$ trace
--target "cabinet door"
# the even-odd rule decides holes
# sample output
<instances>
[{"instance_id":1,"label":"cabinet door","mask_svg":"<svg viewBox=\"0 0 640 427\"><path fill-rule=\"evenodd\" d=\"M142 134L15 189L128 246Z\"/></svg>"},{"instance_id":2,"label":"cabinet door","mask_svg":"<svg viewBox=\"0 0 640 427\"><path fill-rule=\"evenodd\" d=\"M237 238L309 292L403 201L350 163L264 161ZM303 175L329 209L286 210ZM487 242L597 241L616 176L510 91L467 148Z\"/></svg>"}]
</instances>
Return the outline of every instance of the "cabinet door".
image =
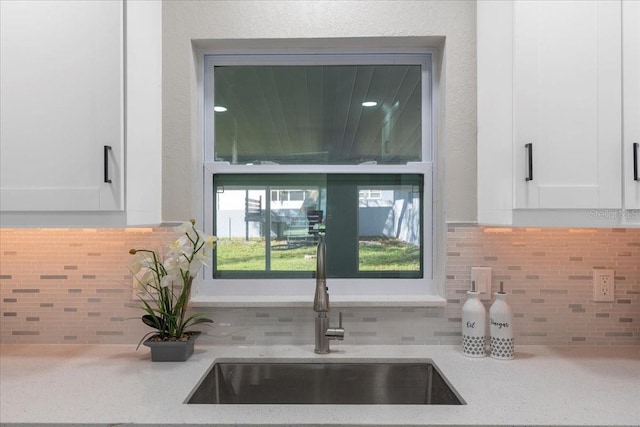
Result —
<instances>
[{"instance_id":1,"label":"cabinet door","mask_svg":"<svg viewBox=\"0 0 640 427\"><path fill-rule=\"evenodd\" d=\"M640 1L625 0L622 5L623 9L623 109L624 113L623 136L623 176L625 196L625 209L640 209Z\"/></svg>"},{"instance_id":2,"label":"cabinet door","mask_svg":"<svg viewBox=\"0 0 640 427\"><path fill-rule=\"evenodd\" d=\"M1 134L0 208L4 211L90 211L123 210L123 8L122 1L100 1L1 1L0 25Z\"/></svg>"},{"instance_id":3,"label":"cabinet door","mask_svg":"<svg viewBox=\"0 0 640 427\"><path fill-rule=\"evenodd\" d=\"M553 209L578 208L620 208L622 199L621 190L621 40L621 1L587 1L514 1L514 117L514 153L515 207Z\"/></svg>"}]
</instances>

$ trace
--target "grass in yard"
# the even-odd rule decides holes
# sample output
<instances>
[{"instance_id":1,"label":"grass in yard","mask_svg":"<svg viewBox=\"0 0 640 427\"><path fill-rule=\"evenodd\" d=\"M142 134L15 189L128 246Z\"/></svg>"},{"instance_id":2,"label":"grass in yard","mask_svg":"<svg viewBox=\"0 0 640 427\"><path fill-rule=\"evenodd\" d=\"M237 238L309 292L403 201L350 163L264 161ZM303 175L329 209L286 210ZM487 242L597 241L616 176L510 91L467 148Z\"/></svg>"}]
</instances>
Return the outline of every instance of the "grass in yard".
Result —
<instances>
[{"instance_id":1,"label":"grass in yard","mask_svg":"<svg viewBox=\"0 0 640 427\"><path fill-rule=\"evenodd\" d=\"M246 271L265 270L265 244L264 240L257 240L253 239L248 241L242 239L222 240L218 242L216 249L219 270L236 271ZM316 245L307 245L288 249L272 247L271 254L271 270L282 271L314 271L316 263L315 259ZM276 242L277 246L281 246L280 242Z\"/></svg>"},{"instance_id":2,"label":"grass in yard","mask_svg":"<svg viewBox=\"0 0 640 427\"><path fill-rule=\"evenodd\" d=\"M360 255L359 267L361 271L420 271L420 252L419 247L395 239L377 238L370 238L359 242ZM216 252L219 271L255 271L265 270L265 240L221 239L218 243ZM295 247L287 247L285 242L275 241L271 251L271 270L278 271L314 271L316 264L315 255L317 247L313 244L303 245Z\"/></svg>"},{"instance_id":3,"label":"grass in yard","mask_svg":"<svg viewBox=\"0 0 640 427\"><path fill-rule=\"evenodd\" d=\"M360 254L359 261L359 267L360 271L420 271L420 248L397 239L381 238L376 237L365 240L360 240L359 245Z\"/></svg>"}]
</instances>

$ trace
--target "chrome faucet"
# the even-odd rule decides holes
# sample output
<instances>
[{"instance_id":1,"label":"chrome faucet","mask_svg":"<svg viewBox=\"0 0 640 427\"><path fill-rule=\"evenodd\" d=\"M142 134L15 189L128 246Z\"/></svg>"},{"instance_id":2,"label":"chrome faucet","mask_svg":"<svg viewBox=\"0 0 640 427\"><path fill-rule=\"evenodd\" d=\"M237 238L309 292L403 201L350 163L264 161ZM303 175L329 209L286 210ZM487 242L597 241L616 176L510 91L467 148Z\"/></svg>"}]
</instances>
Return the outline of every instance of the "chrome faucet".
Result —
<instances>
[{"instance_id":1,"label":"chrome faucet","mask_svg":"<svg viewBox=\"0 0 640 427\"><path fill-rule=\"evenodd\" d=\"M314 301L314 310L317 314L315 321L315 353L322 354L330 353L329 340L344 340L344 330L342 323L342 312L339 313L339 326L336 328L330 328L330 320L328 316L329 309L329 300L328 289L326 285L326 262L325 258L326 252L324 240L322 234L318 233L319 241L317 247L316 286Z\"/></svg>"}]
</instances>

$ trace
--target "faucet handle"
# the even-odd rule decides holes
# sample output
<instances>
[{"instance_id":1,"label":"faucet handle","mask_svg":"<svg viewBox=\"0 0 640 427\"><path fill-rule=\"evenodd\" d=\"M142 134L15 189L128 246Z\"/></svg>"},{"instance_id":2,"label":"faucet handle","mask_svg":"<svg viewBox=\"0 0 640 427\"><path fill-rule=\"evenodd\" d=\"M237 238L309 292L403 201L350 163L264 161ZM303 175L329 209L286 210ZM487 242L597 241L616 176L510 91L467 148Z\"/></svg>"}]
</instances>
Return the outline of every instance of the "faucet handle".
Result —
<instances>
[{"instance_id":1,"label":"faucet handle","mask_svg":"<svg viewBox=\"0 0 640 427\"><path fill-rule=\"evenodd\" d=\"M345 331L343 327L342 317L342 313L340 310L339 315L339 326L336 328L332 328L330 327L326 329L325 335L328 339L333 340L344 340L344 337Z\"/></svg>"}]
</instances>

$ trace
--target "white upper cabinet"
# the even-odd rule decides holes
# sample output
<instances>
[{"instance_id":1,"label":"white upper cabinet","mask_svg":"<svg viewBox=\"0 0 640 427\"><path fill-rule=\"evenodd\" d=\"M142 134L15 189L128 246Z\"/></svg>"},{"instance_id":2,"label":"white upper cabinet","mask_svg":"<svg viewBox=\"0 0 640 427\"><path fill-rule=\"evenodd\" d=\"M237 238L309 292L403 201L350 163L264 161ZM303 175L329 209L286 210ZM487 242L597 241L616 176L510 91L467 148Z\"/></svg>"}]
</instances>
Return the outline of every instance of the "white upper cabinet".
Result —
<instances>
[{"instance_id":1,"label":"white upper cabinet","mask_svg":"<svg viewBox=\"0 0 640 427\"><path fill-rule=\"evenodd\" d=\"M635 213L627 214L623 208L630 209L628 191L623 185L623 155L632 149L623 146L623 105L625 120L638 124L638 50L637 46L638 16L626 17L625 25L633 28L623 35L623 2L614 0L554 1L498 1L478 1L478 222L489 224L519 225L598 226L625 225ZM634 129L625 130L625 139L634 133ZM627 40L630 34L637 39L632 43ZM623 55L625 72L623 77Z\"/></svg>"},{"instance_id":2,"label":"white upper cabinet","mask_svg":"<svg viewBox=\"0 0 640 427\"><path fill-rule=\"evenodd\" d=\"M51 1L14 0L0 2L0 78L1 82L0 225L4 227L54 227L152 225L161 223L162 81L162 4L160 0L97 0Z\"/></svg>"},{"instance_id":3,"label":"white upper cabinet","mask_svg":"<svg viewBox=\"0 0 640 427\"><path fill-rule=\"evenodd\" d=\"M626 209L640 209L640 2L633 0L625 0L622 5L623 9L623 85L624 89L623 96L623 159L624 205Z\"/></svg>"},{"instance_id":4,"label":"white upper cabinet","mask_svg":"<svg viewBox=\"0 0 640 427\"><path fill-rule=\"evenodd\" d=\"M620 166L621 136L621 41L620 2L607 0L589 1L518 1L514 3L513 100L516 208L621 208Z\"/></svg>"},{"instance_id":5,"label":"white upper cabinet","mask_svg":"<svg viewBox=\"0 0 640 427\"><path fill-rule=\"evenodd\" d=\"M1 142L0 208L4 211L120 211L124 208L123 129L123 1L2 1L0 15Z\"/></svg>"}]
</instances>

